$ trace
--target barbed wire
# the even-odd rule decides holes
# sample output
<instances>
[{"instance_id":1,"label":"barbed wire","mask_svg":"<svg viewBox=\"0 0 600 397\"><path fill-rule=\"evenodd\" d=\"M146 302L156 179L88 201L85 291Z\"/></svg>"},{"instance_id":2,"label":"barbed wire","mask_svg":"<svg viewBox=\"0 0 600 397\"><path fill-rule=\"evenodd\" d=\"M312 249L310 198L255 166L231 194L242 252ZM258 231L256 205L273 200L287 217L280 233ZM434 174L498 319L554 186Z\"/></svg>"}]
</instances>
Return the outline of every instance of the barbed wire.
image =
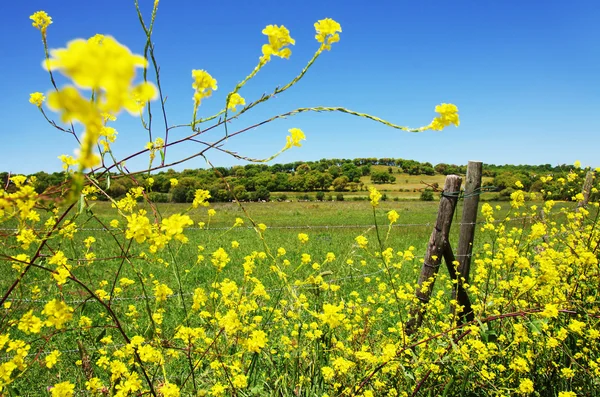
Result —
<instances>
[{"instance_id":1,"label":"barbed wire","mask_svg":"<svg viewBox=\"0 0 600 397\"><path fill-rule=\"evenodd\" d=\"M268 226L267 229L279 230L292 229L342 229L346 228L353 229L364 229L377 227L375 224L356 224L352 225L280 225ZM242 227L233 227L187 227L183 230L219 231L230 230L254 230L254 227L250 226ZM433 227L436 222L428 222L426 223L400 223L391 225L392 228L413 227ZM76 231L103 231L107 232L112 231L122 231L122 229L116 228L80 228ZM533 217L511 217L509 220L501 219L495 220L490 223L497 223L518 221L531 219ZM483 221L476 222L454 222L453 225L461 226L462 225L481 225L491 222ZM0 231L11 231L16 232L20 230L17 228L0 228ZM35 230L39 232L43 230Z\"/></svg>"},{"instance_id":2,"label":"barbed wire","mask_svg":"<svg viewBox=\"0 0 600 397\"><path fill-rule=\"evenodd\" d=\"M346 276L336 278L328 280L328 284L336 283L342 281L350 279L361 279L383 273L387 270L382 268L372 272L359 274L350 274ZM155 295L140 295L133 297L114 297L105 301L113 302L139 301L146 300L155 300ZM51 301L41 299L9 298L6 300L12 302L35 303L47 303ZM86 299L80 299L65 301L66 304L75 305L86 303L100 303L96 300L90 298ZM194 292L186 292L182 293L175 293L167 296L166 299L174 299L189 296L193 296ZM454 254L455 258L462 257L473 257L477 255L475 252L471 254ZM311 288L312 286L306 284L302 285L293 286L293 288L298 289ZM266 290L266 292L278 292L283 290L286 288L271 288Z\"/></svg>"}]
</instances>

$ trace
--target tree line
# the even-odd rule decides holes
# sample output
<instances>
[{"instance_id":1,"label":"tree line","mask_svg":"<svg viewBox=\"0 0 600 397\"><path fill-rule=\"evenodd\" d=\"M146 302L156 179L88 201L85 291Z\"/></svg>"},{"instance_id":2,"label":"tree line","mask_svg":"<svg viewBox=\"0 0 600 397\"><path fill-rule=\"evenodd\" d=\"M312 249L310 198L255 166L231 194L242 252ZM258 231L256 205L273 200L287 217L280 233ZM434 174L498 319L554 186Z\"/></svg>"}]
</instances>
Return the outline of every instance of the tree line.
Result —
<instances>
[{"instance_id":1,"label":"tree line","mask_svg":"<svg viewBox=\"0 0 600 397\"><path fill-rule=\"evenodd\" d=\"M375 184L394 184L398 173L405 173L411 175L466 174L466 165L440 163L434 166L427 162L422 163L414 160L387 158L358 158L354 159L323 159L316 161L300 161L282 164L256 164L238 165L231 167L217 167L213 169L186 169L182 171L168 170L148 175L138 175L135 180L131 177L123 177L112 175L108 194L117 198L125 195L130 188L142 184L156 202L192 202L195 189L205 189L210 191L213 201L229 201L236 197L240 200L248 201L269 200L271 192L338 192L366 190L365 179ZM504 165L484 164L483 175L494 179L486 184L489 189L499 192L499 198L508 197L517 187L517 180L523 185L523 190L530 192L539 192L544 188L539 176L553 175L552 181L548 182L557 199L569 199L578 186L566 176L575 168L569 165L552 166L548 164L542 165ZM41 194L48 188L62 184L68 176L65 172L48 173L41 171L30 175L36 178L35 190ZM8 172L0 172L0 179L3 187L7 186Z\"/></svg>"}]
</instances>

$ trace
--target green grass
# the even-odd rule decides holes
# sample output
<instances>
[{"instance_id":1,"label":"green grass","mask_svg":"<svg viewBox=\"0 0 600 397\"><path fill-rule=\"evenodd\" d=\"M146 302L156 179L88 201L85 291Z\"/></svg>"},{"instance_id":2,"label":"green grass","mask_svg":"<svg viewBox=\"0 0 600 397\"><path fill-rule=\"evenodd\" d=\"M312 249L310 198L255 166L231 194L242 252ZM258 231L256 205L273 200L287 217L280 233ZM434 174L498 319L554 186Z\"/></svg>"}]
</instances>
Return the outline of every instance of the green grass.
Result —
<instances>
[{"instance_id":1,"label":"green grass","mask_svg":"<svg viewBox=\"0 0 600 397\"><path fill-rule=\"evenodd\" d=\"M215 280L228 278L242 283L244 257L254 251L269 251L275 254L279 247L285 247L290 264L285 270L292 283L326 271L326 282L339 285L342 297L354 290L367 294L388 277L380 266L381 261L356 246L354 239L361 234L367 236L372 252L377 250L377 237L371 204L367 202L295 202L245 203L244 208L253 219L268 226L263 243L252 228L243 210L236 203L218 203L210 206L218 212L207 229L190 228L185 232L190 241L186 244L174 243L159 255L169 264L152 259L141 260L139 254L145 247L136 243L129 252L129 242L121 232L112 234L99 228L114 218L114 211L107 202L95 202L93 209L95 218L85 211L74 220L82 228L72 240L57 237L49 242L53 250L63 250L75 266L72 272L94 292L105 280L108 284L104 289L109 292L122 276L136 280L136 284L123 290L110 305L123 320L130 304L135 304L141 312L145 302L154 309L153 280L158 280L185 297L174 296L169 299L169 309L163 323L168 330L186 316L194 289L200 287L208 289ZM392 228L385 246L393 247L396 252L414 247L415 260L405 264L401 272L401 282L413 283L417 280L427 243L437 216L438 202L388 202L381 202L375 213L381 238L385 239L388 229L387 212L393 208L401 215L398 224ZM33 268L11 297L15 314L44 306L45 296L61 295L76 311L97 321L104 310L97 302L86 301L90 295L72 280L60 288L50 281L47 271ZM93 362L99 357L97 352L102 346L99 341L108 332L118 338L116 332L99 329L84 332L75 329L53 337L54 346L69 346L69 351L63 353L62 366L75 368L75 362L81 358L81 353L72 348L77 340L83 340ZM269 258L257 261L255 272L275 302L282 286L280 280L270 269L272 262ZM232 260L219 275L210 262L211 253L220 247L225 248ZM83 240L90 236L97 238L91 249L101 258L91 265L76 261L84 250ZM156 204L157 212L163 217L186 211L190 206L182 204ZM456 249L462 204L460 200L449 240ZM3 266L1 288L6 290L17 274L8 266ZM34 367L27 377L40 377L43 384L53 384L50 372ZM207 207L188 211L194 222L207 221ZM302 284L297 290L317 302L319 290ZM27 301L31 296L30 289L37 285L43 289L36 302ZM149 320L140 320L145 336L150 338L152 334ZM43 339L33 343L32 351L46 351ZM297 238L298 233L308 233L310 242L301 245ZM230 229L238 216L246 220L243 227ZM323 263L328 251L336 254L336 260L331 263ZM310 253L312 263L301 265L302 253ZM204 261L197 262L199 244L204 247ZM30 381L24 379L15 383L15 388L30 386ZM123 327L130 335L138 333L124 323ZM310 265L315 262L323 264L316 272ZM232 240L241 244L236 250L231 247ZM122 258L119 244L127 254L127 259ZM476 238L475 253L482 246ZM152 211L147 205L140 204L141 208ZM43 259L41 265L53 268ZM127 223L120 219L122 227ZM365 278L373 279L369 284Z\"/></svg>"}]
</instances>

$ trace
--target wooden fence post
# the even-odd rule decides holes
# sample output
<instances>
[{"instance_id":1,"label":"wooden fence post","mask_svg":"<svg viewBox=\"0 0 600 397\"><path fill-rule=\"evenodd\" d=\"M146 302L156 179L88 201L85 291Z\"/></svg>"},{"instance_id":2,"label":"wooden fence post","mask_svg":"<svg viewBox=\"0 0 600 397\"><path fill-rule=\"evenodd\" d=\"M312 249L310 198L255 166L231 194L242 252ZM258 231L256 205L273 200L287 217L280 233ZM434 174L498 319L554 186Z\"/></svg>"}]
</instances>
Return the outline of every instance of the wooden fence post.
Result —
<instances>
[{"instance_id":1,"label":"wooden fence post","mask_svg":"<svg viewBox=\"0 0 600 397\"><path fill-rule=\"evenodd\" d=\"M413 334L420 327L425 313L425 309L424 305L429 302L438 270L444 254L444 249L447 244L450 229L455 208L460 192L462 178L456 175L447 175L439 206L436 223L431 234L415 293L419 301L415 307L411 310L411 314L405 328L407 335Z\"/></svg>"},{"instance_id":2,"label":"wooden fence post","mask_svg":"<svg viewBox=\"0 0 600 397\"><path fill-rule=\"evenodd\" d=\"M468 161L465 185L462 216L460 228L459 242L457 249L457 258L459 263L458 270L458 281L453 290L453 298L456 299L457 295L457 290L463 283L469 283L469 278L471 261L474 237L476 228L482 176L482 162L478 161ZM468 320L473 316L466 309L463 315L466 315Z\"/></svg>"},{"instance_id":3,"label":"wooden fence post","mask_svg":"<svg viewBox=\"0 0 600 397\"><path fill-rule=\"evenodd\" d=\"M594 172L592 171L588 171L586 175L585 181L583 186L582 193L584 197L584 199L578 202L577 207L578 208L584 207L588 204L594 177Z\"/></svg>"}]
</instances>

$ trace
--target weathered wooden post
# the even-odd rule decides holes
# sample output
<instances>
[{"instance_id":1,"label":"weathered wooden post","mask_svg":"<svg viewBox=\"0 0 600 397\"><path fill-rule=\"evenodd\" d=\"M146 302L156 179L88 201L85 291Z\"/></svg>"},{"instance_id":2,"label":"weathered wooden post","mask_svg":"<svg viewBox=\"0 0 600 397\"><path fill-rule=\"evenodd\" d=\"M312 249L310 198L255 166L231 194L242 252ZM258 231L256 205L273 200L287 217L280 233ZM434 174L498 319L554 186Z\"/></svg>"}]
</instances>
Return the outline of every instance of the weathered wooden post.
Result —
<instances>
[{"instance_id":1,"label":"weathered wooden post","mask_svg":"<svg viewBox=\"0 0 600 397\"><path fill-rule=\"evenodd\" d=\"M459 241L457 249L457 256L459 264L458 269L458 281L453 290L453 298L456 299L458 289L462 287L463 282L468 283L469 279L472 251L477 219L482 177L482 162L478 161L468 161L464 193L463 208L460 229ZM464 309L464 314L469 322L472 320L472 314L469 307ZM458 302L464 306L464 302Z\"/></svg>"},{"instance_id":2,"label":"weathered wooden post","mask_svg":"<svg viewBox=\"0 0 600 397\"><path fill-rule=\"evenodd\" d=\"M412 309L410 318L406 325L405 330L408 335L412 334L420 327L425 313L425 309L424 305L428 303L430 299L439 267L444 254L444 249L447 243L453 216L456 205L460 192L462 178L456 175L447 175L438 210L437 219L429 241L415 294L419 301L416 306Z\"/></svg>"},{"instance_id":3,"label":"weathered wooden post","mask_svg":"<svg viewBox=\"0 0 600 397\"><path fill-rule=\"evenodd\" d=\"M577 205L577 208L585 207L588 204L594 177L594 172L592 171L588 171L586 175L585 181L582 189L582 193L584 197L583 200L579 201Z\"/></svg>"}]
</instances>

